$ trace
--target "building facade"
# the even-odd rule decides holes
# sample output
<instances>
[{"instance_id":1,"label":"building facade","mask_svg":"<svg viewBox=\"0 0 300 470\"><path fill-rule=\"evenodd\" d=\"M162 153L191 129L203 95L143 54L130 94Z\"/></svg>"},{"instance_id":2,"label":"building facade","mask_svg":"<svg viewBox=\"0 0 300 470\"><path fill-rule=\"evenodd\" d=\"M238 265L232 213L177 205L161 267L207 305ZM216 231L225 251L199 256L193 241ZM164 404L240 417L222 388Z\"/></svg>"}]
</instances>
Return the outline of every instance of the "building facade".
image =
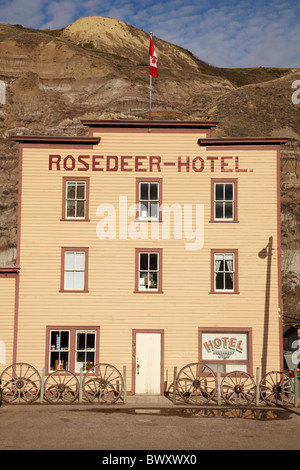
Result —
<instances>
[{"instance_id":1,"label":"building facade","mask_svg":"<svg viewBox=\"0 0 300 470\"><path fill-rule=\"evenodd\" d=\"M243 370L253 375L258 366L262 373L283 369L281 313L280 236L280 147L287 141L279 138L211 138L211 131L218 123L195 121L81 121L90 128L88 137L12 136L20 147L17 263L16 268L0 269L1 311L1 343L0 372L13 362L26 362L48 374L61 367L77 374L86 363L110 363L120 370L127 366L127 392L133 394L162 394L172 381L174 367L180 368L191 362L203 362L222 374L235 370Z\"/></svg>"}]
</instances>

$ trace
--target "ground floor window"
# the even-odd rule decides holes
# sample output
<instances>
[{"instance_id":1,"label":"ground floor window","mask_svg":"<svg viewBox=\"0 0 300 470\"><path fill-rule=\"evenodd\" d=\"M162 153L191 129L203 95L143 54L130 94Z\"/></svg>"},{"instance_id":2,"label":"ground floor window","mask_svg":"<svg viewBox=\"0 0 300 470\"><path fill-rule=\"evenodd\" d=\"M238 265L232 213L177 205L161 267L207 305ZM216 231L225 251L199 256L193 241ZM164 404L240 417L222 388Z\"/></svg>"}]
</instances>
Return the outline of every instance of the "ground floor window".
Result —
<instances>
[{"instance_id":1,"label":"ground floor window","mask_svg":"<svg viewBox=\"0 0 300 470\"><path fill-rule=\"evenodd\" d=\"M47 340L46 369L50 373L56 370L60 370L64 369L76 373L80 373L81 367L85 370L97 363L99 354L99 327L88 328L76 327L47 327Z\"/></svg>"},{"instance_id":2,"label":"ground floor window","mask_svg":"<svg viewBox=\"0 0 300 470\"><path fill-rule=\"evenodd\" d=\"M222 375L233 371L243 371L252 374L252 340L251 329L226 329L228 328L218 329L211 328L203 329L199 328L199 362L204 362L215 372L220 372Z\"/></svg>"}]
</instances>

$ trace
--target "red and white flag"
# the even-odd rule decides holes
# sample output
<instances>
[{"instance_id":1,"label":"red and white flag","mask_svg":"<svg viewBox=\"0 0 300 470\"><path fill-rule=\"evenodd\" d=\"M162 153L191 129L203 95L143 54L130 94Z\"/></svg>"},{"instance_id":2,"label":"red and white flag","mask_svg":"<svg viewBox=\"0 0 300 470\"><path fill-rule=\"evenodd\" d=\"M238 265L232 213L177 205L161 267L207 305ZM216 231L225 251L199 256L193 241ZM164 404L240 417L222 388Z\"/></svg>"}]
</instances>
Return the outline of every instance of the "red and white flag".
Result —
<instances>
[{"instance_id":1,"label":"red and white flag","mask_svg":"<svg viewBox=\"0 0 300 470\"><path fill-rule=\"evenodd\" d=\"M149 49L150 61L150 75L154 77L158 77L157 64L157 57L155 49L153 45L152 39L150 36L150 45Z\"/></svg>"}]
</instances>

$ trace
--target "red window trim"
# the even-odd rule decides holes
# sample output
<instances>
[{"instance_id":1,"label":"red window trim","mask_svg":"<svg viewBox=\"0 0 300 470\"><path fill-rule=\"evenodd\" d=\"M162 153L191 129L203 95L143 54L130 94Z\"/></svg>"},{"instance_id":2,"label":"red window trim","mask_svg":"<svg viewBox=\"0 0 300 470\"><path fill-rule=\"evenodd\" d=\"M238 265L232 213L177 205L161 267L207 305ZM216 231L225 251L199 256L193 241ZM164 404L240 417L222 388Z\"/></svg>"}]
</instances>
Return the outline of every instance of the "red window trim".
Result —
<instances>
[{"instance_id":1,"label":"red window trim","mask_svg":"<svg viewBox=\"0 0 300 470\"><path fill-rule=\"evenodd\" d=\"M62 216L60 220L62 221L73 222L88 222L90 221L89 216L89 205L90 181L89 177L63 177L62 186ZM78 182L82 181L86 183L86 196L85 213L85 217L83 218L68 218L66 215L66 192L67 182L72 182L70 181Z\"/></svg>"},{"instance_id":2,"label":"red window trim","mask_svg":"<svg viewBox=\"0 0 300 470\"><path fill-rule=\"evenodd\" d=\"M162 222L162 182L162 178L136 178L136 219L134 219L138 222L151 222L149 223L156 222ZM139 214L139 205L140 201L139 196L139 187L140 183L144 183L150 182L148 183L158 183L159 187L159 215L158 220L148 220L140 219Z\"/></svg>"},{"instance_id":3,"label":"red window trim","mask_svg":"<svg viewBox=\"0 0 300 470\"><path fill-rule=\"evenodd\" d=\"M238 261L238 250L236 249L211 249L211 287L210 294L223 294L227 295L234 294L239 294L239 284ZM214 259L214 255L217 253L233 253L234 255L234 288L232 291L228 290L229 291L223 291L215 290L215 285L214 272L215 268Z\"/></svg>"},{"instance_id":4,"label":"red window trim","mask_svg":"<svg viewBox=\"0 0 300 470\"><path fill-rule=\"evenodd\" d=\"M236 178L212 178L211 181L211 202L210 223L237 223L239 222L238 217L238 179ZM214 192L214 187L215 183L233 183L234 187L234 211L233 218L232 220L220 219L215 219L215 206L214 201L215 203Z\"/></svg>"},{"instance_id":5,"label":"red window trim","mask_svg":"<svg viewBox=\"0 0 300 470\"><path fill-rule=\"evenodd\" d=\"M162 286L162 252L163 252L162 248L136 248L135 251L135 286L134 293L145 294L159 294L163 293ZM159 268L158 285L158 289L156 290L139 290L139 254L143 252L146 253L158 253L159 255L159 263L158 270Z\"/></svg>"},{"instance_id":6,"label":"red window trim","mask_svg":"<svg viewBox=\"0 0 300 470\"><path fill-rule=\"evenodd\" d=\"M54 371L49 371L49 364L50 342L50 330L66 331L70 331L70 337L69 360L69 371L74 373L76 375L80 375L80 373L75 373L75 363L76 341L76 331L82 330L80 331L95 330L96 332L96 340L95 363L99 363L100 343L100 326L88 326L84 325L78 326L66 326L56 325L52 326L46 325L46 343L45 358L45 370L48 375Z\"/></svg>"},{"instance_id":7,"label":"red window trim","mask_svg":"<svg viewBox=\"0 0 300 470\"><path fill-rule=\"evenodd\" d=\"M60 291L58 292L73 293L88 293L88 257L89 251L88 247L62 247L61 250L61 272L60 287ZM68 251L75 252L77 251L81 251L85 253L85 261L84 282L84 289L80 290L70 289L65 289L64 283L65 265L65 253Z\"/></svg>"}]
</instances>

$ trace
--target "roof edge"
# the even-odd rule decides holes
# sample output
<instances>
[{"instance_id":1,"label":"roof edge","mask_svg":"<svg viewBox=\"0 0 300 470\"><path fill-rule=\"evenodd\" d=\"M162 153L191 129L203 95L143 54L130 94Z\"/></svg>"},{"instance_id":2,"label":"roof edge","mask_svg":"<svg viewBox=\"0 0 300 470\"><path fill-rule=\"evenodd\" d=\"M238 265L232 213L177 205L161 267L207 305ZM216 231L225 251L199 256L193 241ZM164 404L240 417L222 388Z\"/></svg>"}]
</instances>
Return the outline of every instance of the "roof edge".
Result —
<instances>
[{"instance_id":1,"label":"roof edge","mask_svg":"<svg viewBox=\"0 0 300 470\"><path fill-rule=\"evenodd\" d=\"M163 120L102 120L81 120L81 123L86 126L93 127L126 127L139 128L143 127L162 128L207 128L216 127L219 123L216 121L181 121L173 120L171 121Z\"/></svg>"},{"instance_id":2,"label":"roof edge","mask_svg":"<svg viewBox=\"0 0 300 470\"><path fill-rule=\"evenodd\" d=\"M253 137L249 138L198 138L198 145L203 146L216 146L237 145L282 145L286 144L289 140L288 138L258 137L254 138Z\"/></svg>"},{"instance_id":3,"label":"roof edge","mask_svg":"<svg viewBox=\"0 0 300 470\"><path fill-rule=\"evenodd\" d=\"M72 143L77 144L98 144L102 138L100 137L83 136L81 137L53 136L30 136L18 135L14 135L10 137L13 141L21 143L51 143L68 144Z\"/></svg>"},{"instance_id":4,"label":"roof edge","mask_svg":"<svg viewBox=\"0 0 300 470\"><path fill-rule=\"evenodd\" d=\"M19 273L19 272L21 268L19 267L0 267L0 274L1 274L18 273Z\"/></svg>"}]
</instances>

